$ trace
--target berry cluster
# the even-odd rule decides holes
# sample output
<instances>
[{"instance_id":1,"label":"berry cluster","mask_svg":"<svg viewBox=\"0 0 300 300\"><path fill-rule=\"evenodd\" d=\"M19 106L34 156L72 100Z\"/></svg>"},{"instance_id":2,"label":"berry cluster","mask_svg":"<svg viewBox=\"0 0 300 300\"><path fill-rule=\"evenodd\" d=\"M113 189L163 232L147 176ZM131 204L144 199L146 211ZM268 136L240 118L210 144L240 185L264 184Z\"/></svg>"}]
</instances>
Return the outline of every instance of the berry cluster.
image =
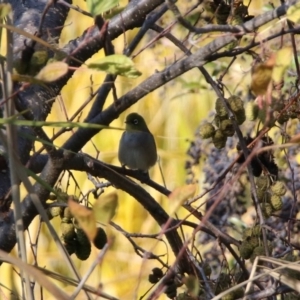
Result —
<instances>
[{"instance_id":1,"label":"berry cluster","mask_svg":"<svg viewBox=\"0 0 300 300\"><path fill-rule=\"evenodd\" d=\"M263 246L262 235L261 226L257 225L252 228L248 228L244 231L243 238L242 242L239 248L240 254L241 257L245 259L249 259L253 262L256 257L260 255L265 255L265 250ZM269 253L271 253L273 248L271 243L269 241L268 244L268 249Z\"/></svg>"},{"instance_id":2,"label":"berry cluster","mask_svg":"<svg viewBox=\"0 0 300 300\"><path fill-rule=\"evenodd\" d=\"M52 206L47 209L47 213L50 219L55 217L60 216L61 220L61 224L60 225L62 234L61 238L62 242L70 256L75 253L78 259L85 260L90 256L91 250L91 243L84 231L79 227L70 211L69 207L56 206ZM95 238L93 242L96 248L101 249L104 247L107 242L107 237L105 231L99 227Z\"/></svg>"},{"instance_id":3,"label":"berry cluster","mask_svg":"<svg viewBox=\"0 0 300 300\"><path fill-rule=\"evenodd\" d=\"M285 195L286 191L286 188L283 182L278 181L271 183L271 180L269 176L262 176L256 179L257 192L257 195L258 199L261 204L262 208L262 210L266 218L268 218L273 212L281 210L283 206L283 202L281 198L281 197Z\"/></svg>"},{"instance_id":4,"label":"berry cluster","mask_svg":"<svg viewBox=\"0 0 300 300\"><path fill-rule=\"evenodd\" d=\"M177 294L177 286L175 280L175 274L168 274L163 280L163 282L166 288L165 289L165 294L171 299L175 298ZM163 277L164 275L161 269L157 268L153 268L152 271L151 275L150 273L148 279L150 283L155 284L159 282Z\"/></svg>"},{"instance_id":5,"label":"berry cluster","mask_svg":"<svg viewBox=\"0 0 300 300\"><path fill-rule=\"evenodd\" d=\"M216 148L221 149L225 147L226 143L228 137L232 137L235 133L233 123L233 121L229 118L226 107L224 105L223 101L219 98L217 98L215 106L216 114L213 122L214 124L206 122L199 128L199 133L201 138L205 139L212 138L213 143ZM241 125L246 119L245 111L243 102L240 97L236 96L232 96L228 98L228 104L233 113L238 124Z\"/></svg>"},{"instance_id":6,"label":"berry cluster","mask_svg":"<svg viewBox=\"0 0 300 300\"><path fill-rule=\"evenodd\" d=\"M251 161L250 164L252 168L253 175L257 177L259 177L264 169L271 175L276 179L278 176L278 168L275 162L274 161L274 157L272 151L266 151L254 156ZM263 146L266 146L273 145L273 140L268 136L263 136L261 139ZM254 140L254 139L249 136L244 138L244 140L247 146L251 144ZM240 152L240 157L237 162L242 164L245 160L245 159L244 155ZM241 149L240 143L238 143L236 148L239 152ZM248 150L248 154L250 154L252 150L254 145L251 145L253 146L249 149Z\"/></svg>"}]
</instances>

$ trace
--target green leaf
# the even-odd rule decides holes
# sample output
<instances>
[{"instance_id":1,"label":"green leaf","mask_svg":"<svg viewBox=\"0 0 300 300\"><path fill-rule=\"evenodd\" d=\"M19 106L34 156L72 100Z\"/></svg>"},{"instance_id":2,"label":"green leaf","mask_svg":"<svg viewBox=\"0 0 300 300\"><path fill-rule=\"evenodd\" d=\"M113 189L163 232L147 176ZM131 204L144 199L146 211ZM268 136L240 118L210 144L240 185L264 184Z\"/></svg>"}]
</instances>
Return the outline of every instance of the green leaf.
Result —
<instances>
[{"instance_id":1,"label":"green leaf","mask_svg":"<svg viewBox=\"0 0 300 300\"><path fill-rule=\"evenodd\" d=\"M297 23L299 22L300 18L300 3L296 3L295 5L290 6L288 10L287 11L287 18L291 21Z\"/></svg>"},{"instance_id":2,"label":"green leaf","mask_svg":"<svg viewBox=\"0 0 300 300\"><path fill-rule=\"evenodd\" d=\"M116 54L114 55L110 55L98 60L99 61L89 64L88 63L88 68L96 69L101 71L105 71L106 73L124 76L130 78L136 78L141 75L141 72L140 72L136 69L132 60L126 56L124 55Z\"/></svg>"},{"instance_id":3,"label":"green leaf","mask_svg":"<svg viewBox=\"0 0 300 300\"><path fill-rule=\"evenodd\" d=\"M79 204L70 198L69 197L68 203L68 207L69 207L72 214L78 222L78 223L80 227L85 233L91 242L92 241L93 241L97 233L97 230L95 216L92 210L91 210L84 206Z\"/></svg>"},{"instance_id":4,"label":"green leaf","mask_svg":"<svg viewBox=\"0 0 300 300\"><path fill-rule=\"evenodd\" d=\"M54 62L47 65L43 68L40 71L36 76L36 79L40 80L44 82L52 82L57 80L63 76L68 72L68 64L67 64L63 62Z\"/></svg>"},{"instance_id":5,"label":"green leaf","mask_svg":"<svg viewBox=\"0 0 300 300\"><path fill-rule=\"evenodd\" d=\"M119 1L120 0L87 0L87 4L88 10L94 17L103 13L109 10L118 5Z\"/></svg>"},{"instance_id":6,"label":"green leaf","mask_svg":"<svg viewBox=\"0 0 300 300\"><path fill-rule=\"evenodd\" d=\"M118 197L116 192L109 194L97 200L93 207L93 211L95 216L96 221L103 224L108 224L115 214L118 206Z\"/></svg>"}]
</instances>

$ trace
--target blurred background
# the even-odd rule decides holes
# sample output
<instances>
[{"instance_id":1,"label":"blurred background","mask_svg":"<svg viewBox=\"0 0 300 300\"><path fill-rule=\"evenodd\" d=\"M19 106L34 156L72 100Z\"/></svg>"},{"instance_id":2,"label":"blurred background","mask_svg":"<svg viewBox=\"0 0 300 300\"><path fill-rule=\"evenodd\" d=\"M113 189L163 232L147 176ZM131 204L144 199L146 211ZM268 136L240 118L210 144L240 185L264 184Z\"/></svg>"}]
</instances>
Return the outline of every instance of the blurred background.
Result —
<instances>
[{"instance_id":1,"label":"blurred background","mask_svg":"<svg viewBox=\"0 0 300 300\"><path fill-rule=\"evenodd\" d=\"M157 164L150 171L151 179L163 185L163 177L169 190L185 186L188 178L186 163L188 159L187 152L199 125L205 119L212 120L211 114L217 97L198 70L194 69L151 93L134 105L110 125L114 127L123 128L126 115L136 111L144 117L156 141L162 172ZM160 267L156 261L143 259L136 254L132 246L122 234L111 228L108 237L114 237L114 241L101 263L89 278L87 284L104 291L121 299L139 299L151 286L147 279L149 274L154 267ZM136 67L143 75L135 80L119 76L116 81L117 96L122 96L151 75L185 56L175 45L165 38L156 41L144 47L158 35L153 31L149 31L133 54ZM91 91L95 91L102 83L105 77L104 73L93 71L83 66L77 70L72 78L64 88L54 105L47 121L67 121L89 97ZM129 233L138 233L149 234L158 233L160 229L152 218L136 200L123 192L110 186L100 198L110 193L116 193L118 198L118 209L113 221ZM71 276L45 225L37 217L29 228L28 241L30 236L32 245L36 242L38 265L67 276ZM117 155L118 146L122 131L106 129L100 132L81 151L107 163L119 166ZM240 93L245 96L249 88L251 63L250 57L241 57L234 62L228 74L224 77L223 82L229 89L231 93ZM59 43L61 47L82 34L84 30L93 25L93 20L71 9ZM67 173L62 176L58 186L67 191L69 195L73 194L80 198L94 188L94 184L88 179L87 173L73 172L74 178ZM10 265L3 265L0 272L6 276L1 276L1 284L12 289L13 294L0 287L0 299L19 299L16 295L20 293L20 280L15 270ZM170 265L173 260L172 252L166 243L149 238L136 238L135 242L141 247L158 255ZM185 45L195 51L220 35L219 33L196 37L187 37L187 30L176 24L171 31L179 40L186 39ZM93 245L91 256L85 261L78 260L75 255L71 257L82 276L86 273L99 252ZM116 53L121 54L126 46L134 37L139 30L135 29L113 41ZM147 190L165 209L169 213L174 213L174 204L170 200L153 189L144 186ZM231 59L220 59L206 65L208 72L218 76L228 65ZM248 13L255 16L272 8L267 1L252 1ZM196 194L203 192L203 160L195 169ZM160 26L166 27L174 21L173 13L167 12L159 22ZM65 133L55 140L55 145L61 146L72 133L71 131ZM184 12L197 1L180 1L177 4ZM83 121L91 106L92 101L74 121ZM262 35L276 29L277 24L269 24L262 29ZM86 2L82 0L73 0L74 5L86 10ZM105 55L101 50L87 62L92 62ZM60 218L55 218L50 222L60 231ZM59 129L47 127L46 131L50 137ZM44 289L42 299L52 299ZM186 211L178 210L179 217L186 217ZM113 103L113 99L110 95L104 107ZM28 253L33 263L32 250L28 245ZM120 1L120 6L126 6L128 1ZM66 293L74 289L66 285ZM42 292L37 286L35 290L37 295ZM192 231L186 230L186 239ZM92 197L88 197L91 204L95 201ZM198 249L206 252L206 246ZM78 299L85 299L81 293ZM273 1L275 6L281 1ZM166 299L165 294L159 299ZM41 146L37 143L36 150ZM243 2L248 6L248 1Z\"/></svg>"}]
</instances>

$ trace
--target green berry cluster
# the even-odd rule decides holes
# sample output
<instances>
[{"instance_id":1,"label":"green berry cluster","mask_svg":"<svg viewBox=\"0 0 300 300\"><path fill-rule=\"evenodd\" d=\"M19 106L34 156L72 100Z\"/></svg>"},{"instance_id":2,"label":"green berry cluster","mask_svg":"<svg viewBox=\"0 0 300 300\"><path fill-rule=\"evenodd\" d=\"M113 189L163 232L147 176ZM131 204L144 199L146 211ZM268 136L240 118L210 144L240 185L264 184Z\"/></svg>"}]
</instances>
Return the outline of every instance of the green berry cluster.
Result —
<instances>
[{"instance_id":1,"label":"green berry cluster","mask_svg":"<svg viewBox=\"0 0 300 300\"><path fill-rule=\"evenodd\" d=\"M230 108L234 114L235 117L238 124L239 125L243 124L246 119L246 116L244 107L244 103L240 97L233 95L227 99ZM215 107L216 111L216 116L221 120L229 119L228 118L228 114L222 100L218 98L216 101Z\"/></svg>"},{"instance_id":2,"label":"green berry cluster","mask_svg":"<svg viewBox=\"0 0 300 300\"><path fill-rule=\"evenodd\" d=\"M68 219L69 218L64 217L61 222L61 230L62 234L61 238L64 245L69 254L71 256L74 252L78 259L82 260L86 260L90 256L91 250L91 243L84 231L76 226L74 221L72 218ZM93 242L96 248L102 249L107 242L107 237L105 232L101 227L97 228L97 233L95 238Z\"/></svg>"},{"instance_id":3,"label":"green berry cluster","mask_svg":"<svg viewBox=\"0 0 300 300\"><path fill-rule=\"evenodd\" d=\"M234 132L233 120L229 119L227 111L224 105L222 100L218 98L216 101L215 107L216 113L214 121L214 125L211 123L207 122L201 125L199 129L199 133L201 138L205 139L212 138L213 143L215 147L219 149L224 148L228 137L234 136L235 130ZM241 125L246 119L243 101L237 96L230 96L227 101L235 117L238 124Z\"/></svg>"},{"instance_id":4,"label":"green berry cluster","mask_svg":"<svg viewBox=\"0 0 300 300\"><path fill-rule=\"evenodd\" d=\"M71 256L74 252L78 259L82 260L86 260L90 256L91 250L91 243L84 231L78 226L69 208L61 206L63 202L57 202L57 205L60 205L60 206L52 206L47 209L47 212L49 219L60 216L61 222L60 226L62 235L61 236L61 240L67 251ZM105 231L99 227L93 242L96 248L101 249L104 247L107 242L107 237ZM51 196L51 200L55 200L56 197ZM62 200L61 196L59 200Z\"/></svg>"},{"instance_id":5,"label":"green berry cluster","mask_svg":"<svg viewBox=\"0 0 300 300\"><path fill-rule=\"evenodd\" d=\"M257 225L252 228L248 228L244 231L243 235L243 239L241 244L239 248L240 256L244 259L249 259L253 262L256 257L261 255L265 255L265 249L262 243L262 233L260 225ZM273 248L271 243L269 241L268 244L268 248L269 252L272 252Z\"/></svg>"},{"instance_id":6,"label":"green berry cluster","mask_svg":"<svg viewBox=\"0 0 300 300\"><path fill-rule=\"evenodd\" d=\"M286 191L286 187L285 187L284 183L280 182L281 181L276 181L272 183L269 177L267 176L262 176L256 179L257 193L258 199L261 204L262 209L263 213L266 218L270 217L272 213L281 210L283 205L282 199L281 197L285 195Z\"/></svg>"}]
</instances>

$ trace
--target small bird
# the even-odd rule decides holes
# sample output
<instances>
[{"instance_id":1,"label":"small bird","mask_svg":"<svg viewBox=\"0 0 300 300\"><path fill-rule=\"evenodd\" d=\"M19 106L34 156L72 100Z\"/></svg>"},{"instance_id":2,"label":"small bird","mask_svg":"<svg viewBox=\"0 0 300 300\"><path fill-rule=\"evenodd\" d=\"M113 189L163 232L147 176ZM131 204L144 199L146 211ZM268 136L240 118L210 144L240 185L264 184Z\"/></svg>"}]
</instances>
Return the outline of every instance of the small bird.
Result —
<instances>
[{"instance_id":1,"label":"small bird","mask_svg":"<svg viewBox=\"0 0 300 300\"><path fill-rule=\"evenodd\" d=\"M157 153L155 141L153 136L149 130L143 117L136 113L130 113L126 118L126 129L123 133L120 141L118 155L119 160L122 166L126 166L131 169L136 170L140 170L146 172L156 163L157 159Z\"/></svg>"}]
</instances>

